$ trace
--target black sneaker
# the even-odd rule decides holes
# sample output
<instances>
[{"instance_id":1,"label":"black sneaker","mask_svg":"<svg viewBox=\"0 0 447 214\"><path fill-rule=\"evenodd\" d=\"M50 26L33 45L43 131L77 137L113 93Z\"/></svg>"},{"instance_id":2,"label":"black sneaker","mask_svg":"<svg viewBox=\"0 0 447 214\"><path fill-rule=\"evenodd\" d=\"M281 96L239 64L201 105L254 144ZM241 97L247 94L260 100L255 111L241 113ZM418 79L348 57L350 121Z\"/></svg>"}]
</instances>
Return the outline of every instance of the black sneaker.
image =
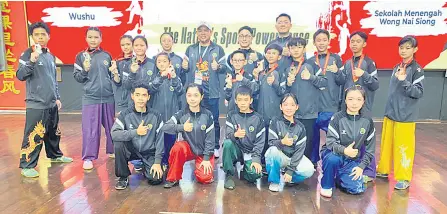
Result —
<instances>
[{"instance_id":1,"label":"black sneaker","mask_svg":"<svg viewBox=\"0 0 447 214\"><path fill-rule=\"evenodd\" d=\"M224 186L224 188L231 190L234 190L235 186L235 183L231 175L226 175Z\"/></svg>"},{"instance_id":2,"label":"black sneaker","mask_svg":"<svg viewBox=\"0 0 447 214\"><path fill-rule=\"evenodd\" d=\"M115 189L119 190L123 190L127 188L129 181L127 177L125 178L119 178L119 179L116 185L115 184Z\"/></svg>"},{"instance_id":3,"label":"black sneaker","mask_svg":"<svg viewBox=\"0 0 447 214\"><path fill-rule=\"evenodd\" d=\"M171 188L179 184L179 182L177 181L172 181L174 182L168 181L166 181L165 185L164 183L164 188Z\"/></svg>"}]
</instances>

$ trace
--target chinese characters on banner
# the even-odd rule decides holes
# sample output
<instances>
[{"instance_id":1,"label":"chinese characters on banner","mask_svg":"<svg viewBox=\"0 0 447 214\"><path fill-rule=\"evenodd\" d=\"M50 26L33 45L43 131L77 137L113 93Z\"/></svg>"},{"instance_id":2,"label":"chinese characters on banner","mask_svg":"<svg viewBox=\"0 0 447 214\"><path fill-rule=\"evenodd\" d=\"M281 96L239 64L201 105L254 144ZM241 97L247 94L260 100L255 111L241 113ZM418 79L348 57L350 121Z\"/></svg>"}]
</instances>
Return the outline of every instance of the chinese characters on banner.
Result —
<instances>
[{"instance_id":1,"label":"chinese characters on banner","mask_svg":"<svg viewBox=\"0 0 447 214\"><path fill-rule=\"evenodd\" d=\"M18 67L18 60L21 54L28 46L27 37L27 33L24 26L26 26L24 8L23 2L15 2L1 1L1 10L3 35L2 35L5 47L6 68L0 74L0 109L18 110L25 109L25 104L24 100L25 94L25 84L16 78L16 71Z\"/></svg>"}]
</instances>

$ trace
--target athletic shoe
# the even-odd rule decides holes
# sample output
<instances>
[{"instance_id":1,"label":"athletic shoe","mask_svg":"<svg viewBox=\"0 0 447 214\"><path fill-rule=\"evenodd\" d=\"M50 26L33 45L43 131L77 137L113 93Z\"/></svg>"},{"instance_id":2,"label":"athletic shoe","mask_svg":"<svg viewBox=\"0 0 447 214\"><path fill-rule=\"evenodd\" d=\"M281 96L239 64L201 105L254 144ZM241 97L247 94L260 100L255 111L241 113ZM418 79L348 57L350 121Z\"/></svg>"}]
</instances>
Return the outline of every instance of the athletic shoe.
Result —
<instances>
[{"instance_id":1,"label":"athletic shoe","mask_svg":"<svg viewBox=\"0 0 447 214\"><path fill-rule=\"evenodd\" d=\"M127 188L129 181L127 177L125 178L120 177L118 181L115 186L115 189L119 190L123 190Z\"/></svg>"},{"instance_id":2,"label":"athletic shoe","mask_svg":"<svg viewBox=\"0 0 447 214\"><path fill-rule=\"evenodd\" d=\"M374 179L368 176L364 175L363 176L363 183L366 184L369 182L373 181Z\"/></svg>"},{"instance_id":3,"label":"athletic shoe","mask_svg":"<svg viewBox=\"0 0 447 214\"><path fill-rule=\"evenodd\" d=\"M69 157L63 156L60 157L51 159L51 162L60 163L69 163L73 162L73 159Z\"/></svg>"},{"instance_id":4,"label":"athletic shoe","mask_svg":"<svg viewBox=\"0 0 447 214\"><path fill-rule=\"evenodd\" d=\"M270 191L274 192L278 192L280 187L280 185L275 183L270 183L269 188Z\"/></svg>"},{"instance_id":5,"label":"athletic shoe","mask_svg":"<svg viewBox=\"0 0 447 214\"><path fill-rule=\"evenodd\" d=\"M394 188L398 190L404 190L410 187L410 182L405 180L400 180L402 181L398 181L395 186Z\"/></svg>"},{"instance_id":6,"label":"athletic shoe","mask_svg":"<svg viewBox=\"0 0 447 214\"><path fill-rule=\"evenodd\" d=\"M164 188L171 188L179 184L179 182L177 181L171 181L173 182L169 181L166 181L165 185L164 183Z\"/></svg>"},{"instance_id":7,"label":"athletic shoe","mask_svg":"<svg viewBox=\"0 0 447 214\"><path fill-rule=\"evenodd\" d=\"M215 158L219 158L220 157L219 150L220 149L214 149L214 154Z\"/></svg>"},{"instance_id":8,"label":"athletic shoe","mask_svg":"<svg viewBox=\"0 0 447 214\"><path fill-rule=\"evenodd\" d=\"M320 191L320 195L327 198L331 198L333 193L332 190L332 188L328 189L325 189L321 188Z\"/></svg>"},{"instance_id":9,"label":"athletic shoe","mask_svg":"<svg viewBox=\"0 0 447 214\"><path fill-rule=\"evenodd\" d=\"M233 176L229 175L226 175L224 186L224 188L231 190L234 190L235 186L235 183L233 179Z\"/></svg>"},{"instance_id":10,"label":"athletic shoe","mask_svg":"<svg viewBox=\"0 0 447 214\"><path fill-rule=\"evenodd\" d=\"M376 177L383 178L388 178L388 174L376 173Z\"/></svg>"},{"instance_id":11,"label":"athletic shoe","mask_svg":"<svg viewBox=\"0 0 447 214\"><path fill-rule=\"evenodd\" d=\"M114 159L115 158L115 154L111 153L113 154L108 154L108 157Z\"/></svg>"},{"instance_id":12,"label":"athletic shoe","mask_svg":"<svg viewBox=\"0 0 447 214\"><path fill-rule=\"evenodd\" d=\"M39 176L39 173L33 168L25 168L21 170L21 174L25 177L30 178L34 178Z\"/></svg>"},{"instance_id":13,"label":"athletic shoe","mask_svg":"<svg viewBox=\"0 0 447 214\"><path fill-rule=\"evenodd\" d=\"M89 170L93 169L93 164L91 160L84 160L83 167L84 170Z\"/></svg>"}]
</instances>

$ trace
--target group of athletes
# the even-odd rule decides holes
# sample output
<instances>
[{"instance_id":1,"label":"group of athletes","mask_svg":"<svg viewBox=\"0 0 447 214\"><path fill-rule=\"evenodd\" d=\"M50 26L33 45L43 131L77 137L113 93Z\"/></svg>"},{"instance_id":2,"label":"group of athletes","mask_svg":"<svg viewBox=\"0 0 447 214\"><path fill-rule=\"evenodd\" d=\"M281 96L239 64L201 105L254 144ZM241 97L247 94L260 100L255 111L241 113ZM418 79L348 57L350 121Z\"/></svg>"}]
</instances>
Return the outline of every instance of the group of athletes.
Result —
<instances>
[{"instance_id":1,"label":"group of athletes","mask_svg":"<svg viewBox=\"0 0 447 214\"><path fill-rule=\"evenodd\" d=\"M231 190L235 189L236 163L243 165L240 177L254 184L264 174L268 175L269 189L275 192L280 190L281 174L285 183L292 185L297 184L313 175L320 159L322 172L320 195L330 198L336 186L348 193L357 194L364 192L367 183L378 177L387 178L394 161L394 177L397 181L395 188L401 190L410 187L415 148L415 124L418 103L423 94L424 72L414 57L419 45L414 36L404 36L397 45L402 60L393 69L383 125L379 164L375 161L376 133L371 115L375 92L379 87L378 72L374 61L364 53L368 37L366 33L358 30L350 35L350 47L353 57L343 63L340 57L329 50L330 32L321 28L313 34L313 43L318 51L314 56L306 56L307 40L290 36L291 16L281 13L276 19L277 38L269 43L262 54L252 49L253 31L249 26L242 26L238 32L239 49L226 56L222 47L211 41L212 27L203 21L197 27L197 42L186 49L184 58L173 53L173 36L164 32L159 39L163 50L151 59L145 55L149 44L144 36L123 35L120 40L122 55L115 59L100 47L103 36L99 28L91 27L86 30L87 48L76 55L73 76L83 86L82 109L82 157L84 170L94 169L93 160L98 158L102 124L106 134L106 152L115 162L115 173L118 179L115 189L126 189L129 183L129 160L137 171L141 171L152 186L164 183L165 188L175 187L181 179L185 162L195 160L195 177L198 182L206 184L214 182L215 158L221 158L222 168L226 174L224 188ZM62 107L57 83L55 58L47 47L51 31L44 22L36 22L29 27L29 32L36 44L23 52L17 72L17 79L26 82L26 122L20 157L20 168L24 177L36 177L40 175L35 169L43 143L48 158L53 162L69 163L74 160L63 155L59 147L61 135L58 112ZM223 141L220 145L219 102L221 95L225 97L227 110ZM320 129L327 133L320 150ZM221 78L225 81L223 90L220 83Z\"/></svg>"}]
</instances>

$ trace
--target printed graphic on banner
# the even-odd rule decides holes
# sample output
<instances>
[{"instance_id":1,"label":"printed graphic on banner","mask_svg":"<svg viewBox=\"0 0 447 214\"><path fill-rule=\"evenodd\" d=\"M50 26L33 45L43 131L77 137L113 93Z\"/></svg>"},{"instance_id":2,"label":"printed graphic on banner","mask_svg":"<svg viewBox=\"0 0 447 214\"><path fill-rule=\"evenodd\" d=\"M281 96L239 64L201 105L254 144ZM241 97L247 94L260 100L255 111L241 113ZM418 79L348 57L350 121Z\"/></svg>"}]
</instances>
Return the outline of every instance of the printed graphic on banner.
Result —
<instances>
[{"instance_id":1,"label":"printed graphic on banner","mask_svg":"<svg viewBox=\"0 0 447 214\"><path fill-rule=\"evenodd\" d=\"M6 57L5 59L6 52L5 48L3 28L2 19L0 19L0 52L0 72L3 71L5 71L7 66L6 63Z\"/></svg>"},{"instance_id":2,"label":"printed graphic on banner","mask_svg":"<svg viewBox=\"0 0 447 214\"><path fill-rule=\"evenodd\" d=\"M145 36L150 44L146 55L153 56L162 50L159 43L160 35L165 32L171 32L174 38L174 51L182 57L187 47L197 41L197 24L201 21L207 21L213 29L211 40L223 47L227 56L238 48L238 29L246 25L252 27L254 32L251 48L262 53L266 44L277 37L276 18L281 13L291 14L292 19L291 35L295 37L301 37L307 40L306 56L312 56L316 50L313 44L313 33L319 28L327 29L330 33L330 51L341 56L344 61L353 56L349 46L351 32L361 30L370 35L364 53L373 59L379 69L392 69L400 60L397 44L403 35L416 35L419 42L418 61L424 68L443 69L447 68L447 60L440 60L447 55L443 53L447 38L447 26L445 20L447 18L446 3L438 1L416 2L411 1L403 4L399 1L374 2L364 1L314 1L303 4L294 0L276 1L268 1L242 0L237 2L226 2L215 0L205 1L195 4L183 0L161 1L152 0L142 1L134 1L110 2L27 2L28 16L30 23L41 19L52 24L52 38L66 38L68 33L71 39L69 43L62 39L51 39L50 48L63 63L69 64L74 63L74 56L86 46L85 39L85 26L102 26L103 38L102 47L116 57L120 54L119 37L124 34ZM254 8L256 5L256 13L247 12L247 8ZM81 8L104 8L100 10L81 10ZM108 21L98 21L100 14L105 14L100 17ZM168 12L159 8L170 8ZM73 10L55 8L75 8ZM63 18L57 19L59 13Z\"/></svg>"}]
</instances>

